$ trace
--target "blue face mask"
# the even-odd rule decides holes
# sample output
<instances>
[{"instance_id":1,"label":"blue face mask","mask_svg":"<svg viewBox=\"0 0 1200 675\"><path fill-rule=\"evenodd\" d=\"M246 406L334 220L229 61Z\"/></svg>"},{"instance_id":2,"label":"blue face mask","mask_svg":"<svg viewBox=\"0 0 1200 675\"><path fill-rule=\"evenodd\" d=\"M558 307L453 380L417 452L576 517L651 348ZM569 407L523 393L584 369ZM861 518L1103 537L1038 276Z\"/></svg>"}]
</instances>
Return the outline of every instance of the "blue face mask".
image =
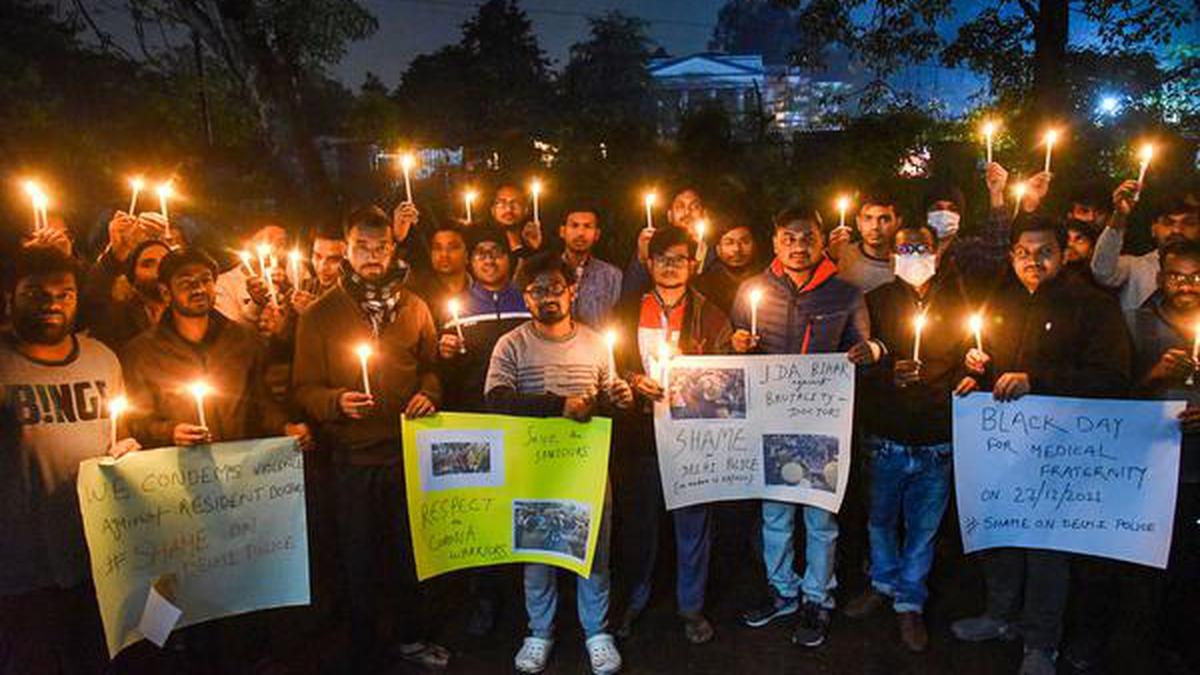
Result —
<instances>
[{"instance_id":1,"label":"blue face mask","mask_svg":"<svg viewBox=\"0 0 1200 675\"><path fill-rule=\"evenodd\" d=\"M939 238L943 238L952 236L958 231L961 217L958 213L947 210L938 210L927 213L927 224L937 233Z\"/></svg>"}]
</instances>

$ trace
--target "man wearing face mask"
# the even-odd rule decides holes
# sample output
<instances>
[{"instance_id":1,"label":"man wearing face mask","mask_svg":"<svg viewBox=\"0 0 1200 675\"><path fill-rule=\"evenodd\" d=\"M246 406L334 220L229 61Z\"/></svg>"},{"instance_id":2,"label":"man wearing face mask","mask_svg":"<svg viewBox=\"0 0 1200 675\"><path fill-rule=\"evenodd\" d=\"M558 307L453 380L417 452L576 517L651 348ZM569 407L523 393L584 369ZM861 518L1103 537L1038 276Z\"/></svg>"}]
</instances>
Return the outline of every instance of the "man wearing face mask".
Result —
<instances>
[{"instance_id":1,"label":"man wearing face mask","mask_svg":"<svg viewBox=\"0 0 1200 675\"><path fill-rule=\"evenodd\" d=\"M1156 291L1159 268L1159 250L1169 244L1182 241L1200 241L1200 205L1193 196L1187 197L1181 195L1171 200L1160 209L1151 226L1151 232L1157 249L1140 256L1121 255L1129 216L1138 202L1138 183L1132 179L1122 183L1113 194L1113 213L1097 240L1090 267L1097 282L1104 287L1118 289L1122 308L1129 311L1139 307Z\"/></svg>"},{"instance_id":2,"label":"man wearing face mask","mask_svg":"<svg viewBox=\"0 0 1200 675\"><path fill-rule=\"evenodd\" d=\"M864 198L854 220L861 239L856 243L849 242L846 228L836 228L830 235L830 257L837 261L839 277L867 293L893 280L892 242L894 233L904 223L893 197L880 193Z\"/></svg>"},{"instance_id":3,"label":"man wearing face mask","mask_svg":"<svg viewBox=\"0 0 1200 675\"><path fill-rule=\"evenodd\" d=\"M938 268L938 236L928 224L902 225L894 235L895 280L866 294L872 334L872 363L863 370L862 446L870 459L869 537L870 541L870 589L847 605L846 615L859 619L890 605L896 614L902 643L911 651L920 652L928 647L928 634L921 614L928 595L926 582L934 557L933 542L949 500L951 485L951 393L961 378L964 347L962 325L970 309L957 277ZM914 319L921 314L926 318L919 361L913 360L915 334ZM904 541L899 540L899 523L904 524Z\"/></svg>"},{"instance_id":4,"label":"man wearing face mask","mask_svg":"<svg viewBox=\"0 0 1200 675\"><path fill-rule=\"evenodd\" d=\"M969 373L955 391L962 395L980 387L990 389L998 401L1011 401L1028 394L1071 397L1118 398L1128 393L1132 355L1129 335L1116 301L1098 290L1062 279L1066 234L1059 224L1042 216L1018 218L1011 233L1011 273L995 290L985 311L984 350L970 349L965 362ZM1021 675L1054 675L1068 589L1069 555L1058 551L1006 547L980 553L987 587L987 601L984 615L955 621L951 629L959 640L975 641L1023 639L1025 652Z\"/></svg>"}]
</instances>

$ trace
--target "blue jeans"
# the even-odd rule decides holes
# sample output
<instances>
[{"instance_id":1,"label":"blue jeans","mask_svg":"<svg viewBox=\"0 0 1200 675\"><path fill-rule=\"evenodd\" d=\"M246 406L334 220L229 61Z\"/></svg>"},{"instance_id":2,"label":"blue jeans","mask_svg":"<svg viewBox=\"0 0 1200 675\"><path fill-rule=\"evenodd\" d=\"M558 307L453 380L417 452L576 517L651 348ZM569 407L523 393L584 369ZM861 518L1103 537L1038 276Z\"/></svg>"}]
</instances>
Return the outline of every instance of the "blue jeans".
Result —
<instances>
[{"instance_id":1,"label":"blue jeans","mask_svg":"<svg viewBox=\"0 0 1200 675\"><path fill-rule=\"evenodd\" d=\"M778 595L791 599L803 592L805 601L830 609L834 607L833 591L836 587L835 562L838 527L834 514L819 508L772 501L762 501L763 556L768 581ZM802 508L806 534L805 561L807 566L802 580L794 570L794 547L793 540L796 509Z\"/></svg>"},{"instance_id":2,"label":"blue jeans","mask_svg":"<svg viewBox=\"0 0 1200 675\"><path fill-rule=\"evenodd\" d=\"M592 568L589 577L577 577L577 609L580 622L588 638L606 631L611 581L608 562L611 512L611 491L606 488L603 512ZM547 639L553 639L555 617L557 609L557 578L558 568L541 564L525 564L524 569L524 582L525 604L529 620L529 629L532 636Z\"/></svg>"},{"instance_id":3,"label":"blue jeans","mask_svg":"<svg viewBox=\"0 0 1200 675\"><path fill-rule=\"evenodd\" d=\"M921 446L907 445L877 437L868 437L862 442L871 458L869 532L872 587L881 593L893 597L895 612L921 612L928 596L926 582L934 557L933 542L949 501L952 447L950 443ZM902 518L905 536L903 544L899 543L898 528Z\"/></svg>"}]
</instances>

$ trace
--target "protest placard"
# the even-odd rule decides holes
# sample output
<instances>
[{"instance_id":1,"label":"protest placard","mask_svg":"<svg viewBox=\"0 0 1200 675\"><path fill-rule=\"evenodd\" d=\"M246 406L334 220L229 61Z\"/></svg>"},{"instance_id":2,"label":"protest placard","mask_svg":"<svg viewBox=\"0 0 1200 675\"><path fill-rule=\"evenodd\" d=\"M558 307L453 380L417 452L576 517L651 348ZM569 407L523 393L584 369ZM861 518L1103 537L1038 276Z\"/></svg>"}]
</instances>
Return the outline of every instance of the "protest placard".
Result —
<instances>
[{"instance_id":1,"label":"protest placard","mask_svg":"<svg viewBox=\"0 0 1200 675\"><path fill-rule=\"evenodd\" d=\"M114 461L108 458L88 460L80 465L77 487L99 607L110 656L147 636L160 643L171 629L265 608L308 604L310 597L303 463L293 438L276 438L134 452ZM161 594L165 586L171 589L169 600Z\"/></svg>"},{"instance_id":2,"label":"protest placard","mask_svg":"<svg viewBox=\"0 0 1200 675\"><path fill-rule=\"evenodd\" d=\"M533 418L475 414L441 413L432 417L403 421L403 445L409 513L418 578L422 580L457 569L503 563L526 562L556 565L586 577L590 572L602 519L612 421L598 417L585 424L561 418Z\"/></svg>"},{"instance_id":3,"label":"protest placard","mask_svg":"<svg viewBox=\"0 0 1200 675\"><path fill-rule=\"evenodd\" d=\"M1100 400L1029 396L1007 403L996 402L990 394L979 393L954 400L954 464L958 510L965 551L1009 546L1050 549L1100 556L1165 568L1170 545L1178 477L1181 434L1177 417L1184 407L1184 402Z\"/></svg>"},{"instance_id":4,"label":"protest placard","mask_svg":"<svg viewBox=\"0 0 1200 675\"><path fill-rule=\"evenodd\" d=\"M844 354L815 355L685 356L671 358L667 379L669 395L655 406L655 428L661 477L668 510L712 501L754 498L810 504L836 513L844 496L849 471L855 369Z\"/></svg>"}]
</instances>

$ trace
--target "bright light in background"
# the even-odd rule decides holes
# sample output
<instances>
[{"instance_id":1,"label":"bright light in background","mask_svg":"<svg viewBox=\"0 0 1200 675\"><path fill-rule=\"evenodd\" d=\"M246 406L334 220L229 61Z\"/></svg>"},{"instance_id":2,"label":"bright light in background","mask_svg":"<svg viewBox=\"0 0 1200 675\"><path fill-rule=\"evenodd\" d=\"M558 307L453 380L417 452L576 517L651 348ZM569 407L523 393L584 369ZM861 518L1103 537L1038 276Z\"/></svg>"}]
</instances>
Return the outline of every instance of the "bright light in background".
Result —
<instances>
[{"instance_id":1,"label":"bright light in background","mask_svg":"<svg viewBox=\"0 0 1200 675\"><path fill-rule=\"evenodd\" d=\"M1105 94L1101 96L1097 105L1097 111L1099 115L1111 117L1117 115L1122 107L1122 97L1112 94Z\"/></svg>"}]
</instances>

